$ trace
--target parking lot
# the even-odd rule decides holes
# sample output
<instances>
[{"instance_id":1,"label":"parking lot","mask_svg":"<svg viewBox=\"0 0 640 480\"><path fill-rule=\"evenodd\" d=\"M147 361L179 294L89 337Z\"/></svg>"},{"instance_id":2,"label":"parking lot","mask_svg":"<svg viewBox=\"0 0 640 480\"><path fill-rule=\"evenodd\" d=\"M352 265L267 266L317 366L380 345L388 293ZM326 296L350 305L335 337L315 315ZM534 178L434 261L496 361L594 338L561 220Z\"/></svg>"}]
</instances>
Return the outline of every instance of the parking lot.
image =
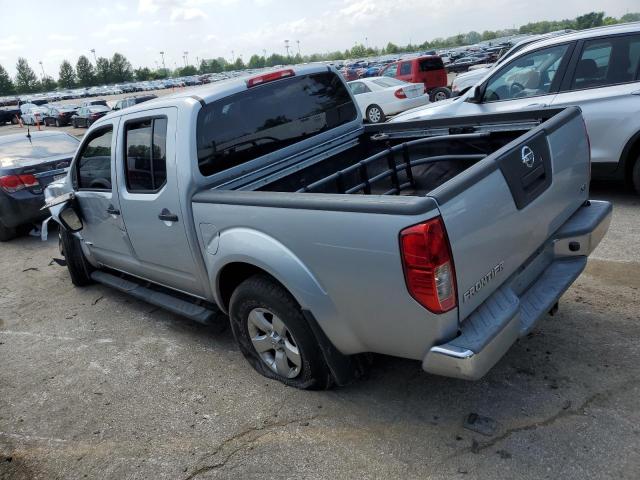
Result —
<instances>
[{"instance_id":1,"label":"parking lot","mask_svg":"<svg viewBox=\"0 0 640 480\"><path fill-rule=\"evenodd\" d=\"M368 377L347 387L321 392L299 391L261 377L242 359L229 330L218 333L104 287L73 288L66 269L50 261L58 255L55 234L45 244L30 236L1 245L0 268L4 272L0 295L0 479L117 478L127 479L250 478L561 478L568 479L637 478L640 467L640 407L638 401L640 266L638 262L640 199L616 186L594 186L592 197L614 200L614 219L608 235L590 259L587 270L563 297L558 314L545 318L529 337L519 341L484 379L474 383L426 375L418 362L376 356ZM462 427L470 413L488 417L496 432L487 436Z\"/></svg>"}]
</instances>

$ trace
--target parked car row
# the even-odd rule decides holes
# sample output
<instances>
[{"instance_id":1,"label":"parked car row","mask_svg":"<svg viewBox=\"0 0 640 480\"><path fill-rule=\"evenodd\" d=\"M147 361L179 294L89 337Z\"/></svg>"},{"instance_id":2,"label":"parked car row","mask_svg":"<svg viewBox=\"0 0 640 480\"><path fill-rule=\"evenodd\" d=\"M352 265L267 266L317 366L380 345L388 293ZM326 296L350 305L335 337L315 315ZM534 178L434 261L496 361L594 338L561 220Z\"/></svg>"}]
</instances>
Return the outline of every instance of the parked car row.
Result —
<instances>
[{"instance_id":1,"label":"parked car row","mask_svg":"<svg viewBox=\"0 0 640 480\"><path fill-rule=\"evenodd\" d=\"M106 100L102 99L83 100L79 105L69 104L49 104L23 103L15 113L21 118L23 125L40 125L62 127L60 126L71 125L75 128L82 127L88 127L94 122L109 112L111 109L108 105ZM120 110L155 98L156 95L146 95L126 97L118 101L112 110Z\"/></svg>"}]
</instances>

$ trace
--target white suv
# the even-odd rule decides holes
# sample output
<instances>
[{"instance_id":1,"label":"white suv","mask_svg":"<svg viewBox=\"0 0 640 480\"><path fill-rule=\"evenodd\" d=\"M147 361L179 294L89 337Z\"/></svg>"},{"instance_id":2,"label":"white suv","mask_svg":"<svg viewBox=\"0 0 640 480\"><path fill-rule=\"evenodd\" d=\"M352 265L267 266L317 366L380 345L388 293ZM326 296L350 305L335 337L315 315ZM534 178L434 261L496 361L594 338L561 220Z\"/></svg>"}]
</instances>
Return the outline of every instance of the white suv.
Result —
<instances>
[{"instance_id":1,"label":"white suv","mask_svg":"<svg viewBox=\"0 0 640 480\"><path fill-rule=\"evenodd\" d=\"M478 114L518 111L525 109L557 108L572 105L581 106L591 141L592 170L594 178L615 178L629 180L640 194L640 57L640 22L619 25L586 30L536 42L524 48L496 69L492 69L478 85L459 97L436 103L398 115L393 122L431 119Z\"/></svg>"}]
</instances>

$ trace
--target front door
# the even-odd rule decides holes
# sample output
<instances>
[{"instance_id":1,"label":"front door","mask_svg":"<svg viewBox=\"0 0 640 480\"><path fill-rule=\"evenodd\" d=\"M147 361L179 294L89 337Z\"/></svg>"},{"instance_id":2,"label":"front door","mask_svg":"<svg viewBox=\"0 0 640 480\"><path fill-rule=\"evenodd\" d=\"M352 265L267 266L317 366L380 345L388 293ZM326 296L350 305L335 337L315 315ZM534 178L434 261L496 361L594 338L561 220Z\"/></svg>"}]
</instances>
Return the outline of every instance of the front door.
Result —
<instances>
[{"instance_id":1,"label":"front door","mask_svg":"<svg viewBox=\"0 0 640 480\"><path fill-rule=\"evenodd\" d=\"M93 131L83 142L78 152L74 166L74 185L84 224L80 236L94 258L98 261L117 268L124 268L131 257L132 253L119 211L119 207L114 156L116 144L117 119L114 123L110 123Z\"/></svg>"},{"instance_id":2,"label":"front door","mask_svg":"<svg viewBox=\"0 0 640 480\"><path fill-rule=\"evenodd\" d=\"M182 208L176 161L176 136L177 110L173 108L163 108L129 114L123 117L119 140L123 146L117 153L118 177L122 215L138 264L135 274L175 289L199 296L203 296L202 285L198 278L194 256L188 241L186 229L188 210Z\"/></svg>"}]
</instances>

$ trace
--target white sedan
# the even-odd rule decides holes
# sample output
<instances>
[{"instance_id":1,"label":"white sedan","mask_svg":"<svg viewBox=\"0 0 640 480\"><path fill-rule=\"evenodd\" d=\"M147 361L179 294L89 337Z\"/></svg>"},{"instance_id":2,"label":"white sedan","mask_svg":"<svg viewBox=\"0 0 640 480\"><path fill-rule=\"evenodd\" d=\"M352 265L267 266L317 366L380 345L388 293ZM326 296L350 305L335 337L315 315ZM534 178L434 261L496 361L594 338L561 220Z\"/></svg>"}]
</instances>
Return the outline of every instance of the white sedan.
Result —
<instances>
[{"instance_id":1,"label":"white sedan","mask_svg":"<svg viewBox=\"0 0 640 480\"><path fill-rule=\"evenodd\" d=\"M377 123L384 122L387 116L403 112L410 109L423 106L429 104L429 96L425 93L423 84L408 83L394 78L386 77L371 77L347 82L352 92L365 120L371 123Z\"/></svg>"}]
</instances>

